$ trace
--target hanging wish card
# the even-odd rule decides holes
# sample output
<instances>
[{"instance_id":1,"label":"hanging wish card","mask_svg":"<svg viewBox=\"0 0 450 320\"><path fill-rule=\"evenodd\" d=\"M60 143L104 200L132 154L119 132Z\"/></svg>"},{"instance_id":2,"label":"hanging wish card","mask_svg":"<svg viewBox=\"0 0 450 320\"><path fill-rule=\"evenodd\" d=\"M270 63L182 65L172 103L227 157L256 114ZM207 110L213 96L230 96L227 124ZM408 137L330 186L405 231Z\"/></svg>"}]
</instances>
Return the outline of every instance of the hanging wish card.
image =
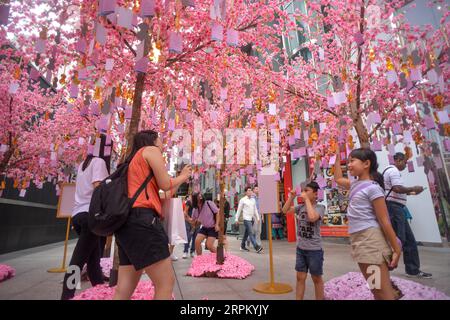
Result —
<instances>
[{"instance_id":1,"label":"hanging wish card","mask_svg":"<svg viewBox=\"0 0 450 320\"><path fill-rule=\"evenodd\" d=\"M20 86L18 82L12 82L9 87L9 88L8 92L11 94L15 94L19 88Z\"/></svg>"},{"instance_id":2,"label":"hanging wish card","mask_svg":"<svg viewBox=\"0 0 450 320\"><path fill-rule=\"evenodd\" d=\"M45 52L46 46L46 42L48 42L44 39L38 38L36 41L35 48L36 52L40 54L43 54Z\"/></svg>"},{"instance_id":3,"label":"hanging wish card","mask_svg":"<svg viewBox=\"0 0 450 320\"><path fill-rule=\"evenodd\" d=\"M437 113L439 120L440 124L445 124L449 123L449 118L448 111L444 110L442 111L438 111Z\"/></svg>"},{"instance_id":4,"label":"hanging wish card","mask_svg":"<svg viewBox=\"0 0 450 320\"><path fill-rule=\"evenodd\" d=\"M141 17L151 17L155 15L155 0L141 0L141 9L140 13Z\"/></svg>"},{"instance_id":5,"label":"hanging wish card","mask_svg":"<svg viewBox=\"0 0 450 320\"><path fill-rule=\"evenodd\" d=\"M281 130L285 130L286 128L286 120L283 119L279 119L279 129Z\"/></svg>"},{"instance_id":6,"label":"hanging wish card","mask_svg":"<svg viewBox=\"0 0 450 320\"><path fill-rule=\"evenodd\" d=\"M211 38L214 41L219 41L219 42L223 41L223 26L219 23L217 21L213 21L212 25Z\"/></svg>"},{"instance_id":7,"label":"hanging wish card","mask_svg":"<svg viewBox=\"0 0 450 320\"><path fill-rule=\"evenodd\" d=\"M4 4L0 4L0 25L5 25L5 27L8 23L9 14L10 10L10 5Z\"/></svg>"},{"instance_id":8,"label":"hanging wish card","mask_svg":"<svg viewBox=\"0 0 450 320\"><path fill-rule=\"evenodd\" d=\"M107 31L105 27L100 23L97 23L96 30L96 40L99 44L104 45L106 44L107 38Z\"/></svg>"},{"instance_id":9,"label":"hanging wish card","mask_svg":"<svg viewBox=\"0 0 450 320\"><path fill-rule=\"evenodd\" d=\"M117 25L124 28L128 29L132 29L133 14L132 10L122 7L117 7L116 10L117 8L116 12L118 15Z\"/></svg>"},{"instance_id":10,"label":"hanging wish card","mask_svg":"<svg viewBox=\"0 0 450 320\"><path fill-rule=\"evenodd\" d=\"M276 104L272 103L269 103L269 114L272 115L276 115L277 113L276 108Z\"/></svg>"},{"instance_id":11,"label":"hanging wish card","mask_svg":"<svg viewBox=\"0 0 450 320\"><path fill-rule=\"evenodd\" d=\"M221 88L220 91L220 97L221 101L225 101L227 98L227 90L228 92L227 88Z\"/></svg>"},{"instance_id":12,"label":"hanging wish card","mask_svg":"<svg viewBox=\"0 0 450 320\"><path fill-rule=\"evenodd\" d=\"M169 34L169 50L170 52L174 52L179 54L182 53L183 48L182 44L183 38L182 40L182 35L173 31L170 31Z\"/></svg>"},{"instance_id":13,"label":"hanging wish card","mask_svg":"<svg viewBox=\"0 0 450 320\"><path fill-rule=\"evenodd\" d=\"M79 89L78 85L72 83L70 87L69 92L71 98L76 99L78 97Z\"/></svg>"},{"instance_id":14,"label":"hanging wish card","mask_svg":"<svg viewBox=\"0 0 450 320\"><path fill-rule=\"evenodd\" d=\"M106 60L105 65L105 69L106 71L110 71L113 70L114 64L114 59L109 58L107 59Z\"/></svg>"},{"instance_id":15,"label":"hanging wish card","mask_svg":"<svg viewBox=\"0 0 450 320\"><path fill-rule=\"evenodd\" d=\"M116 0L99 0L99 15L102 16L106 16L110 14L115 12L116 2Z\"/></svg>"},{"instance_id":16,"label":"hanging wish card","mask_svg":"<svg viewBox=\"0 0 450 320\"><path fill-rule=\"evenodd\" d=\"M396 72L393 70L391 70L386 73L386 77L388 81L389 84L392 84L397 82L398 81L398 77Z\"/></svg>"},{"instance_id":17,"label":"hanging wish card","mask_svg":"<svg viewBox=\"0 0 450 320\"><path fill-rule=\"evenodd\" d=\"M232 29L228 28L230 29L227 29L227 36L226 34L227 40L227 44L230 46L238 46L239 40L239 32L236 30Z\"/></svg>"},{"instance_id":18,"label":"hanging wish card","mask_svg":"<svg viewBox=\"0 0 450 320\"><path fill-rule=\"evenodd\" d=\"M75 45L75 50L79 52L80 53L84 54L86 53L87 45L86 40L84 38L80 38Z\"/></svg>"},{"instance_id":19,"label":"hanging wish card","mask_svg":"<svg viewBox=\"0 0 450 320\"><path fill-rule=\"evenodd\" d=\"M148 69L148 65L149 61L146 57L143 57L136 61L135 67L135 71L138 72L142 73L146 73Z\"/></svg>"}]
</instances>

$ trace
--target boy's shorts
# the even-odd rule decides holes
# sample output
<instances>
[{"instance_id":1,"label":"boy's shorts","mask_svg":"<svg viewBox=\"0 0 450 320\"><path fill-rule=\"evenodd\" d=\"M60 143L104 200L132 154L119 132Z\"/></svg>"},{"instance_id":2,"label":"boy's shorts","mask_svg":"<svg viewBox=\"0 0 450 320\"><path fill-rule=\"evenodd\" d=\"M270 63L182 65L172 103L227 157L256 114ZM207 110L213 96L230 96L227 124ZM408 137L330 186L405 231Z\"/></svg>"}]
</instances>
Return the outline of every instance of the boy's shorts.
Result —
<instances>
[{"instance_id":1,"label":"boy's shorts","mask_svg":"<svg viewBox=\"0 0 450 320\"><path fill-rule=\"evenodd\" d=\"M304 250L297 247L296 256L296 263L295 270L298 272L303 272L307 273L309 271L310 275L321 276L323 273L323 268L324 254L323 250Z\"/></svg>"}]
</instances>

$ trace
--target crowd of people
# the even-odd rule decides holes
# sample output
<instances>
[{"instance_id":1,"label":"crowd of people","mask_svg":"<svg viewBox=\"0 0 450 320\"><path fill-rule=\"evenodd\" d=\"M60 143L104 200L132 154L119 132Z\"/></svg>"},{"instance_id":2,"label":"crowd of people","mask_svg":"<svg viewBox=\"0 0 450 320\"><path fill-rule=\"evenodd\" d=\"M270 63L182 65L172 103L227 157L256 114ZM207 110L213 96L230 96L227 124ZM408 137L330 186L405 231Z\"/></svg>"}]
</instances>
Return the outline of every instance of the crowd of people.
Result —
<instances>
[{"instance_id":1,"label":"crowd of people","mask_svg":"<svg viewBox=\"0 0 450 320\"><path fill-rule=\"evenodd\" d=\"M378 286L370 287L375 299L396 299L400 297L391 284L389 271L397 267L402 251L407 275L411 277L431 278L431 274L421 271L417 244L407 220L406 196L420 193L425 189L419 186L405 187L400 172L405 169L407 159L403 153L394 154L395 165L389 166L380 175L376 154L369 149L360 148L352 151L348 158L349 177L344 177L341 168L340 154L336 154L334 173L335 182L342 188L349 190L349 200L348 211L351 252L364 277L369 279L373 265L379 269L380 279ZM118 247L119 259L118 281L113 299L130 299L144 271L151 279L155 288L155 299L171 299L175 278L171 261L177 259L172 252L162 221L160 190L175 194L180 185L190 178L192 171L191 165L184 166L178 177L172 178L168 174L163 156L163 145L156 131L144 130L134 136L132 149L125 161L128 165L127 179L128 197L137 196L125 223L114 232ZM314 283L316 299L324 299L323 267L324 255L320 233L321 221L326 212L326 207L318 202L319 184L311 180L300 192L301 204L293 207L296 191L292 190L280 213L273 213L273 237L283 238L280 216L294 209L297 226L297 243L295 268L297 277L296 299L304 299L306 275L310 273ZM104 159L88 155L78 168L73 216L73 226L79 237L69 264L82 268L86 263L89 280L93 286L103 283L105 279L100 268L100 258L106 240L94 234L88 227L88 214L91 198L95 188L110 175ZM184 198L183 207L187 238L183 252L183 259L202 254L203 250L216 251L216 241L219 237L220 223L218 216L220 203L208 199L204 194L195 193ZM240 199L235 216L235 224L243 223L245 230L240 246L240 251L249 252L250 244L257 253L262 253L261 231L264 218L259 209L258 186L245 188L245 195ZM72 299L76 288L67 284L71 274L67 272L64 279L61 299ZM231 219L229 200L224 199L224 235Z\"/></svg>"}]
</instances>

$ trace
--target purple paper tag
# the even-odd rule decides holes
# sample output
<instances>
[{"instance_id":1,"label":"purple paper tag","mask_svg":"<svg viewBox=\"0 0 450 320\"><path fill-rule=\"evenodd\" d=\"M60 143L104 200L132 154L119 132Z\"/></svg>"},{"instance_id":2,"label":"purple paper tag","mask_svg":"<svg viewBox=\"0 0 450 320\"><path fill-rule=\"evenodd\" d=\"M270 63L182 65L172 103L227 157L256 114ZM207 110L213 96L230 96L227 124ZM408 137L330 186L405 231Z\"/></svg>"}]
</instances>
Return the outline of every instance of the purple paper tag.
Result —
<instances>
[{"instance_id":1,"label":"purple paper tag","mask_svg":"<svg viewBox=\"0 0 450 320\"><path fill-rule=\"evenodd\" d=\"M239 41L239 32L233 29L227 29L227 44L230 46L237 46Z\"/></svg>"},{"instance_id":2,"label":"purple paper tag","mask_svg":"<svg viewBox=\"0 0 450 320\"><path fill-rule=\"evenodd\" d=\"M87 43L85 39L81 37L75 45L75 50L79 52L80 53L84 54L86 53Z\"/></svg>"},{"instance_id":3,"label":"purple paper tag","mask_svg":"<svg viewBox=\"0 0 450 320\"><path fill-rule=\"evenodd\" d=\"M147 72L148 66L149 61L147 57L143 57L137 61L136 60L135 69L136 72L145 73Z\"/></svg>"},{"instance_id":4,"label":"purple paper tag","mask_svg":"<svg viewBox=\"0 0 450 320\"><path fill-rule=\"evenodd\" d=\"M141 0L141 9L140 13L142 17L147 17L154 16L155 14L155 1L153 0Z\"/></svg>"},{"instance_id":5,"label":"purple paper tag","mask_svg":"<svg viewBox=\"0 0 450 320\"><path fill-rule=\"evenodd\" d=\"M183 47L182 40L182 35L177 33L173 31L170 31L169 34L169 51L174 52L179 54L182 53Z\"/></svg>"},{"instance_id":6,"label":"purple paper tag","mask_svg":"<svg viewBox=\"0 0 450 320\"><path fill-rule=\"evenodd\" d=\"M99 15L102 16L106 16L114 12L115 12L116 0L100 0L99 3Z\"/></svg>"},{"instance_id":7,"label":"purple paper tag","mask_svg":"<svg viewBox=\"0 0 450 320\"><path fill-rule=\"evenodd\" d=\"M211 39L215 41L219 41L219 42L223 41L223 27L222 25L215 21L212 24Z\"/></svg>"},{"instance_id":8,"label":"purple paper tag","mask_svg":"<svg viewBox=\"0 0 450 320\"><path fill-rule=\"evenodd\" d=\"M10 10L10 5L2 4L0 4L0 25L7 25L8 23L9 14Z\"/></svg>"}]
</instances>

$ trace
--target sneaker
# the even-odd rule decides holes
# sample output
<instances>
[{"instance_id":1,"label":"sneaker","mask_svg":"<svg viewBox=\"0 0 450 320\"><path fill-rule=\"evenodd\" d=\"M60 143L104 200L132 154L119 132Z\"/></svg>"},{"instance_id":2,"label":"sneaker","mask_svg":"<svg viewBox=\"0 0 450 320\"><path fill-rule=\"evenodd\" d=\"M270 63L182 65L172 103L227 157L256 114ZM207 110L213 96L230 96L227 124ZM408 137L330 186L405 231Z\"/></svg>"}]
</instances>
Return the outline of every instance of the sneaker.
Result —
<instances>
[{"instance_id":1,"label":"sneaker","mask_svg":"<svg viewBox=\"0 0 450 320\"><path fill-rule=\"evenodd\" d=\"M240 251L244 251L249 252L250 250L245 247L240 247Z\"/></svg>"},{"instance_id":2,"label":"sneaker","mask_svg":"<svg viewBox=\"0 0 450 320\"><path fill-rule=\"evenodd\" d=\"M261 253L263 249L261 245L256 251L257 253Z\"/></svg>"},{"instance_id":3,"label":"sneaker","mask_svg":"<svg viewBox=\"0 0 450 320\"><path fill-rule=\"evenodd\" d=\"M248 239L246 243L247 247L250 247L250 241Z\"/></svg>"},{"instance_id":4,"label":"sneaker","mask_svg":"<svg viewBox=\"0 0 450 320\"><path fill-rule=\"evenodd\" d=\"M171 257L172 261L177 261L178 259L178 257L174 254L172 254Z\"/></svg>"},{"instance_id":5,"label":"sneaker","mask_svg":"<svg viewBox=\"0 0 450 320\"><path fill-rule=\"evenodd\" d=\"M184 252L182 258L185 259L188 257L188 253L186 252Z\"/></svg>"},{"instance_id":6,"label":"sneaker","mask_svg":"<svg viewBox=\"0 0 450 320\"><path fill-rule=\"evenodd\" d=\"M424 278L428 279L432 278L432 274L423 272L424 271L419 271L418 274L413 275L409 274L406 274L407 277L414 278L412 277L417 278Z\"/></svg>"},{"instance_id":7,"label":"sneaker","mask_svg":"<svg viewBox=\"0 0 450 320\"><path fill-rule=\"evenodd\" d=\"M191 252L190 255L191 258L194 258L195 256L194 252Z\"/></svg>"}]
</instances>

